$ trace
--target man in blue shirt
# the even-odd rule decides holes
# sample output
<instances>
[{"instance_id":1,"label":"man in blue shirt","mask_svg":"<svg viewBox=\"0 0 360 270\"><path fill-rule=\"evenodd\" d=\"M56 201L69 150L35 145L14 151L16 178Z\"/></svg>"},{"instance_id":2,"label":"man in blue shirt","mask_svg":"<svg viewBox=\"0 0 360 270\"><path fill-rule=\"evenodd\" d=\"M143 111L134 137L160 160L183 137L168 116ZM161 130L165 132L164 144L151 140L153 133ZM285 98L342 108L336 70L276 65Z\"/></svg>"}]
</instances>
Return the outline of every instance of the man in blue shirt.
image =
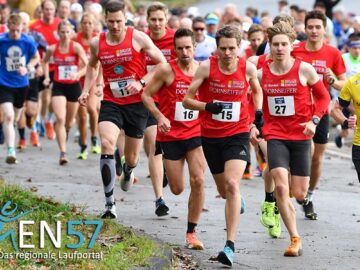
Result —
<instances>
[{"instance_id":1,"label":"man in blue shirt","mask_svg":"<svg viewBox=\"0 0 360 270\"><path fill-rule=\"evenodd\" d=\"M9 32L0 35L0 109L4 114L4 120L3 125L5 140L8 150L6 160L7 164L13 164L17 162L15 148L15 137L14 122L22 108L24 103L29 82L28 72L33 69L40 59L34 40L22 32L22 18L17 14L13 14L9 16L8 25Z\"/></svg>"}]
</instances>

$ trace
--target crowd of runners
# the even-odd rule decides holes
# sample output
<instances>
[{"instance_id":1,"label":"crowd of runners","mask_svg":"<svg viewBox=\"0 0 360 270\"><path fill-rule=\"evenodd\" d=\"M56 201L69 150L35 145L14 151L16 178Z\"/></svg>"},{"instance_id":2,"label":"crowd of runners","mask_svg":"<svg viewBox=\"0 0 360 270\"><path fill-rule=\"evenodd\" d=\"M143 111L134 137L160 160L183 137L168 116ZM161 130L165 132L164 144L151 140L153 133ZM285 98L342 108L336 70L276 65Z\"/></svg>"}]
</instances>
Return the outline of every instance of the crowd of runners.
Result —
<instances>
[{"instance_id":1,"label":"crowd of runners","mask_svg":"<svg viewBox=\"0 0 360 270\"><path fill-rule=\"evenodd\" d=\"M1 4L0 37L0 144L7 144L6 163L17 164L16 151L31 151L30 147L39 147L42 139L56 140L59 148L59 158L51 157L63 167L73 158L67 155L67 142L71 126L77 126L79 152L75 158L86 161L89 152L100 155L100 170L105 196L105 208L102 218L117 218L114 194L115 181L119 179L121 189L126 192L137 179L134 173L143 146L148 158L148 168L154 191L156 216L166 216L170 210L163 195L163 188L168 184L174 196L184 192L186 181L184 172L185 160L189 170L190 193L188 203L186 246L191 249L203 249L204 245L197 237L196 232L205 200L204 171L209 168L220 196L225 199L226 243L217 258L220 263L232 266L234 259L235 241L240 214L245 211L245 203L241 196L240 185L241 179L252 179L255 175L264 177L265 200L261 203L261 221L270 237L280 238L282 218L290 237L290 246L284 251L284 256L299 256L302 252L302 245L296 222L296 215L292 197L302 206L306 218L313 220L318 218L313 205L314 192L319 183L324 155L329 136L330 114L341 126L341 131L335 140L338 147L342 147L343 138L357 125L356 117L360 112L360 17L355 14L347 14L343 8L329 7L327 1L316 1L314 9L307 11L296 5L289 6L288 1L278 1L280 14L272 19L266 11L260 14L256 8L248 7L245 16L239 16L236 5L226 4L223 9L201 16L196 8L168 10L166 4L155 2L134 8L128 0L96 1L45 0L13 10L6 4ZM360 173L360 135L355 132L353 151L353 159L356 170ZM257 165L252 167L250 154L256 154Z\"/></svg>"}]
</instances>

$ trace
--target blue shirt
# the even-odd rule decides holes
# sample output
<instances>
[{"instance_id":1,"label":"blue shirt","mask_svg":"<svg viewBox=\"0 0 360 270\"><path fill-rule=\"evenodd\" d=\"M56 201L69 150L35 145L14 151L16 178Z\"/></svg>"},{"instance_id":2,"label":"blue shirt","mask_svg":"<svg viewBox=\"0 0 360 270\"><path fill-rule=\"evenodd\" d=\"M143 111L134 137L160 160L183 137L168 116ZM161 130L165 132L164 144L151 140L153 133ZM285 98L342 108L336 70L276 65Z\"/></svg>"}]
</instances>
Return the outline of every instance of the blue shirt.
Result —
<instances>
[{"instance_id":1,"label":"blue shirt","mask_svg":"<svg viewBox=\"0 0 360 270\"><path fill-rule=\"evenodd\" d=\"M29 82L28 73L21 77L16 71L19 67L27 65L32 57L36 54L37 50L37 46L34 39L23 33L22 33L20 38L17 40L13 40L9 38L9 33L4 33L0 35L0 85L12 88L19 88L28 86Z\"/></svg>"}]
</instances>

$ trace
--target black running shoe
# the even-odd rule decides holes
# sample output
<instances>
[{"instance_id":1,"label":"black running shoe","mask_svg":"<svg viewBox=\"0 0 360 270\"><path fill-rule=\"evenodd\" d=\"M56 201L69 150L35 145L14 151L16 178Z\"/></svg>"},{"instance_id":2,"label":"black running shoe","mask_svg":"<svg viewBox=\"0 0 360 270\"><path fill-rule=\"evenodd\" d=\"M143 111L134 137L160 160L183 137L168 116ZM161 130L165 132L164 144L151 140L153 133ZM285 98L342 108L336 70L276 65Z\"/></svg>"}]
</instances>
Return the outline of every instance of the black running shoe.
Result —
<instances>
[{"instance_id":1,"label":"black running shoe","mask_svg":"<svg viewBox=\"0 0 360 270\"><path fill-rule=\"evenodd\" d=\"M342 137L338 135L339 136L336 136L334 140L335 140L335 143L338 148L342 148L343 144L343 138Z\"/></svg>"},{"instance_id":2,"label":"black running shoe","mask_svg":"<svg viewBox=\"0 0 360 270\"><path fill-rule=\"evenodd\" d=\"M308 201L308 203L307 204L303 204L302 206L305 214L305 217L311 220L317 220L317 213L314 212L314 209L312 201Z\"/></svg>"},{"instance_id":3,"label":"black running shoe","mask_svg":"<svg viewBox=\"0 0 360 270\"><path fill-rule=\"evenodd\" d=\"M156 207L155 214L158 216L163 216L168 215L169 208L166 205L165 201L160 197L157 201L156 199L155 205Z\"/></svg>"}]
</instances>

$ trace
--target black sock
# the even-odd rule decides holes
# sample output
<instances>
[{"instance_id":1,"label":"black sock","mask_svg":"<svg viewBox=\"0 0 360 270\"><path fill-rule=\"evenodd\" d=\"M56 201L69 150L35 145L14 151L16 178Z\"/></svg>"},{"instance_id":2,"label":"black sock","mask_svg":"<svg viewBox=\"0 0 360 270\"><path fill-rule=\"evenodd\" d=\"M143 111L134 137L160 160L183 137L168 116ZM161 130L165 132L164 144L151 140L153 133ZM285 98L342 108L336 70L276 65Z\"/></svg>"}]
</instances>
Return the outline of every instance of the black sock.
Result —
<instances>
[{"instance_id":1,"label":"black sock","mask_svg":"<svg viewBox=\"0 0 360 270\"><path fill-rule=\"evenodd\" d=\"M85 144L79 144L80 146L80 152L82 153L87 149L87 145Z\"/></svg>"},{"instance_id":2,"label":"black sock","mask_svg":"<svg viewBox=\"0 0 360 270\"><path fill-rule=\"evenodd\" d=\"M265 201L268 202L275 202L275 200L274 193L272 192L270 193L266 192Z\"/></svg>"},{"instance_id":3,"label":"black sock","mask_svg":"<svg viewBox=\"0 0 360 270\"><path fill-rule=\"evenodd\" d=\"M226 246L230 247L234 253L235 251L234 242L229 240L226 241Z\"/></svg>"},{"instance_id":4,"label":"black sock","mask_svg":"<svg viewBox=\"0 0 360 270\"><path fill-rule=\"evenodd\" d=\"M91 139L92 146L96 146L97 144L97 137L96 136L92 136Z\"/></svg>"},{"instance_id":5,"label":"black sock","mask_svg":"<svg viewBox=\"0 0 360 270\"><path fill-rule=\"evenodd\" d=\"M247 162L244 173L250 173L250 170L251 162Z\"/></svg>"},{"instance_id":6,"label":"black sock","mask_svg":"<svg viewBox=\"0 0 360 270\"><path fill-rule=\"evenodd\" d=\"M129 177L131 174L133 170L136 166L132 167L125 163L123 167L123 172L124 172L126 177Z\"/></svg>"},{"instance_id":7,"label":"black sock","mask_svg":"<svg viewBox=\"0 0 360 270\"><path fill-rule=\"evenodd\" d=\"M187 233L193 233L195 230L195 226L196 228L197 224L189 222L187 224Z\"/></svg>"},{"instance_id":8,"label":"black sock","mask_svg":"<svg viewBox=\"0 0 360 270\"><path fill-rule=\"evenodd\" d=\"M25 139L25 128L18 128L18 132L19 132L20 139Z\"/></svg>"}]
</instances>

